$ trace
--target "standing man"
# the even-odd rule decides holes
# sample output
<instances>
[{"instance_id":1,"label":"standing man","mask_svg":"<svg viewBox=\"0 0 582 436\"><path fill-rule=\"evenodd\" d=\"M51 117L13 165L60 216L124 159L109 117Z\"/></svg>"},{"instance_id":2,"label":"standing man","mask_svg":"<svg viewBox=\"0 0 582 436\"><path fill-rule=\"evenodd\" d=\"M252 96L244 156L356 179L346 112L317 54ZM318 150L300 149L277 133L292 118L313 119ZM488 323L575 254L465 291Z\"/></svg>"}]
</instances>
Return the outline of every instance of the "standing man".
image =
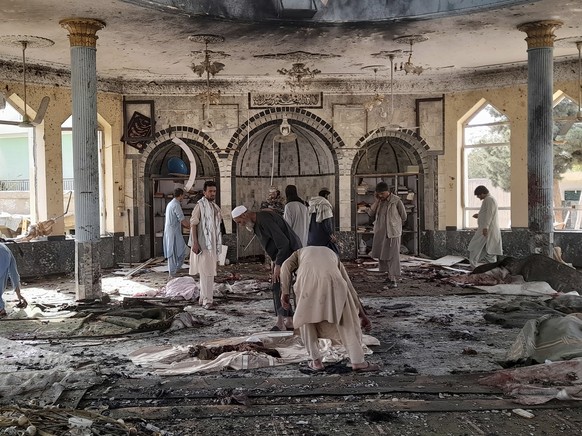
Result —
<instances>
[{"instance_id":1,"label":"standing man","mask_svg":"<svg viewBox=\"0 0 582 436\"><path fill-rule=\"evenodd\" d=\"M284 262L281 271L281 303L284 308L290 308L290 290L293 271L297 275L294 287L296 302L296 311L293 319L294 327L299 329L304 344L312 360L308 364L311 371L316 372L324 370L317 338L340 339L348 354L354 372L379 371L379 366L365 361L362 343L362 328L369 330L372 324L366 315L357 294L343 265L336 254L330 248L318 246L310 246L296 251Z\"/></svg>"},{"instance_id":2,"label":"standing man","mask_svg":"<svg viewBox=\"0 0 582 436\"><path fill-rule=\"evenodd\" d=\"M266 211L252 212L248 211L246 207L241 205L233 209L232 213L232 217L235 222L241 226L245 227L256 235L260 243L271 259L274 264L272 271L272 286L274 307L277 318L277 323L271 330L276 331L280 331L288 329L293 329L292 318L293 314L290 308L284 309L281 305L280 269L283 263L293 252L301 247L301 242L299 238L283 218L273 211Z\"/></svg>"},{"instance_id":3,"label":"standing man","mask_svg":"<svg viewBox=\"0 0 582 436\"><path fill-rule=\"evenodd\" d=\"M182 227L189 228L190 224L184 216L181 206L181 202L184 197L184 190L177 187L174 191L174 198L167 204L165 212L165 222L163 240L164 255L168 260L169 275L170 279L174 278L178 269L180 269L184 261L186 254L186 244L182 232Z\"/></svg>"},{"instance_id":4,"label":"standing man","mask_svg":"<svg viewBox=\"0 0 582 436\"><path fill-rule=\"evenodd\" d=\"M303 247L307 246L309 224L308 217L308 209L305 202L298 195L296 185L287 185L285 189L286 202L283 217L299 237Z\"/></svg>"},{"instance_id":5,"label":"standing man","mask_svg":"<svg viewBox=\"0 0 582 436\"><path fill-rule=\"evenodd\" d=\"M371 217L375 218L373 230L374 234L372 248L370 256L379 260L379 272L388 273L388 280L392 288L397 288L397 280L401 277L400 254L400 248L403 222L407 217L404 205L398 196L391 192L386 182L379 182L376 187L375 192L375 200L370 209L369 214Z\"/></svg>"},{"instance_id":6,"label":"standing man","mask_svg":"<svg viewBox=\"0 0 582 436\"><path fill-rule=\"evenodd\" d=\"M220 209L215 202L217 189L215 181L205 181L203 189L203 196L197 203L192 213L190 224L191 251L189 275L200 274L200 303L206 311L213 309L214 305L213 299L214 279L217 273L217 264L222 248L221 219Z\"/></svg>"},{"instance_id":7,"label":"standing man","mask_svg":"<svg viewBox=\"0 0 582 436\"><path fill-rule=\"evenodd\" d=\"M7 287L7 284L9 277L13 288L19 300L18 305L23 308L27 306L27 303L24 297L22 297L20 290L20 278L15 259L12 253L4 243L0 241L0 317L4 317L7 315L3 298L3 294Z\"/></svg>"},{"instance_id":8,"label":"standing man","mask_svg":"<svg viewBox=\"0 0 582 436\"><path fill-rule=\"evenodd\" d=\"M475 188L474 195L478 197L482 202L479 213L472 216L478 220L478 227L476 232L470 242L468 247L470 264L475 267L483 263L493 263L497 261L497 255L502 255L502 245L501 234L498 222L498 207L495 199L489 193L488 189L485 186L481 185Z\"/></svg>"},{"instance_id":9,"label":"standing man","mask_svg":"<svg viewBox=\"0 0 582 436\"><path fill-rule=\"evenodd\" d=\"M323 188L319 191L318 196L312 197L309 201L309 206L308 210L309 216L308 246L325 246L331 249L339 256L339 250L336 244L336 238L334 234L334 229L333 210L331 205L327 198L331 192L327 188Z\"/></svg>"}]
</instances>

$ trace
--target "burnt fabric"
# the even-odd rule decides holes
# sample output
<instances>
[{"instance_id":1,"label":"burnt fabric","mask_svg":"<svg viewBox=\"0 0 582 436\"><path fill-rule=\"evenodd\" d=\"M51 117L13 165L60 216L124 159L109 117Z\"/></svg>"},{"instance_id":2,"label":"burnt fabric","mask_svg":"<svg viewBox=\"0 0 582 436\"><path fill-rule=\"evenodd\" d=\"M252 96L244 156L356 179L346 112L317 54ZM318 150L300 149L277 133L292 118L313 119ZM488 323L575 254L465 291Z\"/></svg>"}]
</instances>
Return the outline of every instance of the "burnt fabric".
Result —
<instances>
[{"instance_id":1,"label":"burnt fabric","mask_svg":"<svg viewBox=\"0 0 582 436\"><path fill-rule=\"evenodd\" d=\"M523 259L507 258L500 262L500 266L502 266L509 270L512 275L522 275L525 281L546 281L554 290L565 293L582 290L582 273L569 266L543 255L534 254Z\"/></svg>"},{"instance_id":2,"label":"burnt fabric","mask_svg":"<svg viewBox=\"0 0 582 436\"><path fill-rule=\"evenodd\" d=\"M528 321L518 335L507 354L506 360L501 364L505 367L520 365L528 365L554 361L569 360L582 357L582 314L571 314L563 317L558 317L551 315L546 315L534 320Z\"/></svg>"}]
</instances>

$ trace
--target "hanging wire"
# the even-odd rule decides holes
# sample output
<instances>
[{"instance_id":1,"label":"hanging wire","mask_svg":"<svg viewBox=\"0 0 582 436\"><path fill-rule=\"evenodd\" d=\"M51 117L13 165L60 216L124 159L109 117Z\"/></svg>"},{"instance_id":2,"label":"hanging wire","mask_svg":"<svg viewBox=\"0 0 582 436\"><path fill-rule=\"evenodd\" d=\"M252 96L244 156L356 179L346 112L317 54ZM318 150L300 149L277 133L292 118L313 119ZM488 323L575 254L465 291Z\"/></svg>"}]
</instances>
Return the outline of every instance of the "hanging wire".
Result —
<instances>
[{"instance_id":1,"label":"hanging wire","mask_svg":"<svg viewBox=\"0 0 582 436\"><path fill-rule=\"evenodd\" d=\"M23 89L24 99L24 114L22 122L25 123L25 122L29 122L29 118L27 112L27 96L26 73L26 58L25 53L28 43L27 41L22 41L22 48L23 70L23 85L24 91Z\"/></svg>"},{"instance_id":2,"label":"hanging wire","mask_svg":"<svg viewBox=\"0 0 582 436\"><path fill-rule=\"evenodd\" d=\"M275 138L273 138L272 145L272 165L271 169L270 186L273 186L274 175L275 159Z\"/></svg>"},{"instance_id":3,"label":"hanging wire","mask_svg":"<svg viewBox=\"0 0 582 436\"><path fill-rule=\"evenodd\" d=\"M578 41L576 44L578 51L578 107L578 112L577 117L579 121L582 116L582 83L581 78L582 62L582 58L581 54L582 50L582 41Z\"/></svg>"},{"instance_id":4,"label":"hanging wire","mask_svg":"<svg viewBox=\"0 0 582 436\"><path fill-rule=\"evenodd\" d=\"M390 92L391 98L390 96L391 102L391 107L390 122L392 122L394 111L394 103L393 86L393 82L394 62L394 55L389 55L390 61L390 66L391 64L390 73Z\"/></svg>"}]
</instances>

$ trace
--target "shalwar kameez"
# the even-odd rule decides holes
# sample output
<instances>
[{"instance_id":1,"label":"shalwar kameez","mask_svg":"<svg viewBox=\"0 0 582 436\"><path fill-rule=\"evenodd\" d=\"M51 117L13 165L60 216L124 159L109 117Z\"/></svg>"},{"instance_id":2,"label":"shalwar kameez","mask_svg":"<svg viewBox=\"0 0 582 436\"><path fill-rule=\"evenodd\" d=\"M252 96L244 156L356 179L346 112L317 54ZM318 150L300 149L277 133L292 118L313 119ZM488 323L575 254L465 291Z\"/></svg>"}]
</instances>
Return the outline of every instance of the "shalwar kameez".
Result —
<instances>
[{"instance_id":1,"label":"shalwar kameez","mask_svg":"<svg viewBox=\"0 0 582 436\"><path fill-rule=\"evenodd\" d=\"M186 256L186 244L182 232L182 222L185 218L179 200L174 198L167 204L165 214L165 222L163 239L164 257L168 259L169 277L174 277L178 269L181 268Z\"/></svg>"},{"instance_id":2,"label":"shalwar kameez","mask_svg":"<svg viewBox=\"0 0 582 436\"><path fill-rule=\"evenodd\" d=\"M3 294L7 287L8 279L10 279L13 288L18 297L19 303L23 305L22 307L26 307L27 302L22 296L20 292L20 276L17 269L16 261L11 251L4 243L0 243L0 316L6 316L5 305L3 298Z\"/></svg>"},{"instance_id":3,"label":"shalwar kameez","mask_svg":"<svg viewBox=\"0 0 582 436\"><path fill-rule=\"evenodd\" d=\"M362 345L362 333L359 316L363 312L356 292L343 265L336 254L330 248L319 246L310 246L296 251L283 263L281 270L281 290L284 295L290 294L292 273L296 271L296 280L293 287L295 295L296 306L293 324L295 328L299 328L302 339L310 356L314 361L322 358L318 345L318 338L327 338L341 342L346 349L352 364L364 364L364 353Z\"/></svg>"},{"instance_id":4,"label":"shalwar kameez","mask_svg":"<svg viewBox=\"0 0 582 436\"><path fill-rule=\"evenodd\" d=\"M402 230L402 224L407 218L406 210L402 202L398 196L394 194L390 194L385 201L376 201L372 206L369 212L370 216L375 217L373 233L374 232L372 247L370 254L372 258L379 259L379 272L387 272L392 281L401 276L400 255L400 250Z\"/></svg>"},{"instance_id":5,"label":"shalwar kameez","mask_svg":"<svg viewBox=\"0 0 582 436\"><path fill-rule=\"evenodd\" d=\"M220 209L217 204L203 197L198 202L193 210L190 222L191 227L196 227L197 238L201 251L197 254L191 253L190 262L189 274L194 275L199 274L200 284L200 304L205 306L213 304L213 300L214 278L217 273L217 264L222 248L222 237L220 228L221 222L221 218Z\"/></svg>"},{"instance_id":6,"label":"shalwar kameez","mask_svg":"<svg viewBox=\"0 0 582 436\"><path fill-rule=\"evenodd\" d=\"M475 267L483 263L493 263L497 261L497 255L503 255L501 233L498 221L498 208L496 200L488 193L483 200L477 217L478 223L478 227L476 232L468 245L469 256L469 260L472 266ZM486 228L486 235L483 233Z\"/></svg>"},{"instance_id":7,"label":"shalwar kameez","mask_svg":"<svg viewBox=\"0 0 582 436\"><path fill-rule=\"evenodd\" d=\"M308 233L309 227L309 218L307 206L301 201L289 201L285 206L283 217L299 237L303 247L307 246Z\"/></svg>"}]
</instances>

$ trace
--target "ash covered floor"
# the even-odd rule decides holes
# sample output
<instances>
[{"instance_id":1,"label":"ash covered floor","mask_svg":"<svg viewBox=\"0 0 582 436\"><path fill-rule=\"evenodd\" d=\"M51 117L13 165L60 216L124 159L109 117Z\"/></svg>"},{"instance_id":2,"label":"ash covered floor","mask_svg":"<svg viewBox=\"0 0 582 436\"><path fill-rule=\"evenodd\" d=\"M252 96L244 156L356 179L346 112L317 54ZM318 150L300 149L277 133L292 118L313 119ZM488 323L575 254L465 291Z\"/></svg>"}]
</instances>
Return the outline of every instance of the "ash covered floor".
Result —
<instances>
[{"instance_id":1,"label":"ash covered floor","mask_svg":"<svg viewBox=\"0 0 582 436\"><path fill-rule=\"evenodd\" d=\"M27 281L22 290L29 302L28 315L42 312L43 319L20 319L14 308L10 318L0 321L0 334L3 381L0 391L3 406L0 434L23 434L24 428L9 424L18 416L28 416L30 422L49 434L69 434L74 411L84 410L94 434L128 434L133 427L138 434L197 435L239 434L244 435L531 435L578 434L582 417L577 401L553 401L528 407L516 403L499 388L478 384L484 373L496 372L521 328L505 328L485 321L486 307L515 300L515 296L489 294L474 288L451 285L442 279L451 273L438 269L404 265L402 281L397 289L385 289L384 276L367 270L371 265L347 261L346 267L374 325L370 334L379 340L368 359L383 366L380 373L354 374L345 370L345 362L332 365L326 374L306 375L297 364L241 370L224 369L220 371L173 376L160 375L152 367L136 365L128 356L136 350L154 346L190 347L208 341L268 331L274 324L271 295L268 290L216 297L217 309L209 312L191 301L175 301L147 296L166 284L167 274L145 268L131 279L107 270L103 276L103 292L111 297L110 304L74 302L74 277L51 277ZM242 263L221 267L216 281L227 283L250 279L268 282L268 265ZM95 322L105 315L111 317L111 309L155 313L150 324L116 321L112 324ZM191 315L193 327L174 329L168 320L185 311ZM61 406L60 419L50 415L52 403ZM11 308L11 292L4 296ZM518 297L538 301L545 297ZM132 298L137 291L146 297Z\"/></svg>"}]
</instances>

